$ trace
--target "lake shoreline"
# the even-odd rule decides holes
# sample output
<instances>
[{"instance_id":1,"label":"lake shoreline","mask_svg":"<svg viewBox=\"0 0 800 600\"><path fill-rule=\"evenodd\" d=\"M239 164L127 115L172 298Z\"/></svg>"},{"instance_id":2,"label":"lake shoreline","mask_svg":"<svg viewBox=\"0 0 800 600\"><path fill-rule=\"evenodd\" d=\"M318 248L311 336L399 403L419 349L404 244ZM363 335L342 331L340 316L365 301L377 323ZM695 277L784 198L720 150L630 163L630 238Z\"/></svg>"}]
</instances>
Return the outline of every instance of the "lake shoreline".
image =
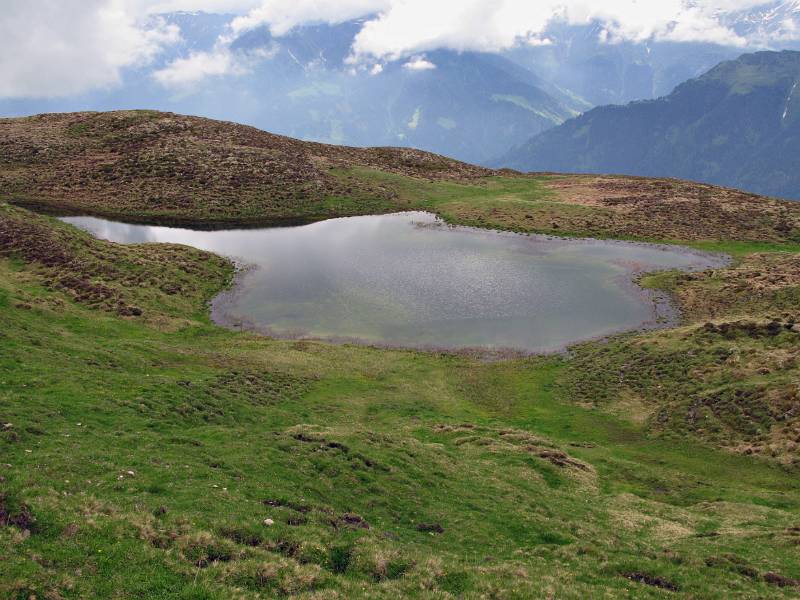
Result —
<instances>
[{"instance_id":1,"label":"lake shoreline","mask_svg":"<svg viewBox=\"0 0 800 600\"><path fill-rule=\"evenodd\" d=\"M691 263L677 267L654 268L654 264L632 259L611 260L609 264L615 264L624 271L613 278L614 284L626 297L648 307L650 317L634 326L624 325L583 337L576 336L562 342L530 348L484 344L430 343L382 340L356 335L319 335L301 327L282 330L236 312L235 308L247 290L246 279L259 271L259 266L239 257L219 252L234 264L236 271L228 287L215 296L209 304L209 317L216 325L233 330L250 332L276 339L315 341L337 344L353 344L384 349L406 349L415 351L486 357L512 358L563 353L574 345L607 339L620 334L669 328L680 325L682 318L677 303L666 290L643 288L638 282L648 274L673 270L692 272L728 267L732 261L731 256L678 245L631 241L565 237L542 234L520 233L449 224L434 213L423 211L402 211L373 217L420 217L419 221L412 220L407 223L415 228L464 233L490 240L501 238L529 242L534 245L531 257L543 252L545 257L561 248L568 252L585 245L627 249L633 247L665 252L691 258ZM327 222L370 218L358 216L326 219ZM135 227L140 224L107 221L108 224ZM86 230L102 238L102 233L85 225ZM163 241L158 239L146 239L139 242L156 243ZM184 229L188 233L206 231ZM174 240L169 243L193 243ZM76 220L64 217L63 221L70 222ZM163 229L174 229L161 224ZM482 317L475 317L479 324ZM240 230L227 230L234 233Z\"/></svg>"},{"instance_id":2,"label":"lake shoreline","mask_svg":"<svg viewBox=\"0 0 800 600\"><path fill-rule=\"evenodd\" d=\"M652 319L632 328L624 327L601 334L576 340L564 345L541 350L528 350L510 347L468 346L419 345L372 341L366 338L355 336L321 336L302 331L280 331L234 313L233 308L244 289L243 279L260 267L250 264L236 264L237 269L229 288L219 293L209 304L210 318L215 324L231 330L254 333L272 339L340 344L353 344L382 350L407 350L411 351L495 359L506 359L564 354L574 345L601 341L623 334L673 328L681 325L682 317L678 304L667 290L644 288L638 284L644 276L669 270L630 269L616 279L620 287L630 294L644 299L652 308ZM496 236L524 237L550 241L564 241L573 244L582 242L607 244L634 245L683 253L711 263L703 268L677 269L685 272L728 267L732 262L732 257L722 253L709 252L677 245L588 238L567 238L558 236L500 231L460 225L453 225L440 220L435 223L418 224L422 227L441 227ZM419 213L437 215L420 211L403 211L389 215L414 214Z\"/></svg>"}]
</instances>

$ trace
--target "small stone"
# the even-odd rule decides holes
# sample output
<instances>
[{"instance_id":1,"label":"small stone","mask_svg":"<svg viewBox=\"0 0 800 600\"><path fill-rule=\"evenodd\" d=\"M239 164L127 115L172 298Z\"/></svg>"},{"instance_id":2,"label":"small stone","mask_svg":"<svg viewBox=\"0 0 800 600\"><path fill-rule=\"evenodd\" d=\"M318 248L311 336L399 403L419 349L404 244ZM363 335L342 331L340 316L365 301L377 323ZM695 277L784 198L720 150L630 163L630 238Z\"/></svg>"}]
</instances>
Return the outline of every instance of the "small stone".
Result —
<instances>
[{"instance_id":1,"label":"small stone","mask_svg":"<svg viewBox=\"0 0 800 600\"><path fill-rule=\"evenodd\" d=\"M265 520L264 518L263 524L266 526L273 526L274 524L274 520L270 518L266 518Z\"/></svg>"},{"instance_id":2,"label":"small stone","mask_svg":"<svg viewBox=\"0 0 800 600\"><path fill-rule=\"evenodd\" d=\"M130 476L134 476L135 474L135 472L131 470L128 470L126 473Z\"/></svg>"}]
</instances>

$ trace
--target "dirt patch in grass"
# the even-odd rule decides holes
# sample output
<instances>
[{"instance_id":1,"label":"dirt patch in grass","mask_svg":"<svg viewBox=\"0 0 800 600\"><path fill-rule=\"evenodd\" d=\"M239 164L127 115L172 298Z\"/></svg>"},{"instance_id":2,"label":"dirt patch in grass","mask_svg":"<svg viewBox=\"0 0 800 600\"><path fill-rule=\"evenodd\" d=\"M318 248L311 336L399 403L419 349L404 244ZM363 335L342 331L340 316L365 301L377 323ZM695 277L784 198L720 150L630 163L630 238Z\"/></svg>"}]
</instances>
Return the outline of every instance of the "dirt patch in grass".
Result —
<instances>
[{"instance_id":1,"label":"dirt patch in grass","mask_svg":"<svg viewBox=\"0 0 800 600\"><path fill-rule=\"evenodd\" d=\"M416 529L421 532L427 533L442 534L445 530L441 524L437 523L421 523L417 524Z\"/></svg>"},{"instance_id":2,"label":"dirt patch in grass","mask_svg":"<svg viewBox=\"0 0 800 600\"><path fill-rule=\"evenodd\" d=\"M768 572L763 575L764 581L771 585L779 587L800 587L800 580L789 578L774 572Z\"/></svg>"},{"instance_id":3,"label":"dirt patch in grass","mask_svg":"<svg viewBox=\"0 0 800 600\"><path fill-rule=\"evenodd\" d=\"M353 513L345 513L330 523L336 528L363 529L370 529L370 524L360 515Z\"/></svg>"}]
</instances>

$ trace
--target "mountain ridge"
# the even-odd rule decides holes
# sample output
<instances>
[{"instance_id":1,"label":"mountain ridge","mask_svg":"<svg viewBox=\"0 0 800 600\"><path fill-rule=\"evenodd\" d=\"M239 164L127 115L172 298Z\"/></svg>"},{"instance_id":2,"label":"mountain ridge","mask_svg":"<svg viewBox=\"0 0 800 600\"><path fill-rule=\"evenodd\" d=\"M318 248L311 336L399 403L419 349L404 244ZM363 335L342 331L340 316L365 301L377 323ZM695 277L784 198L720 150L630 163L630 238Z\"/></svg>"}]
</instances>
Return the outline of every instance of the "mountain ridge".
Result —
<instances>
[{"instance_id":1,"label":"mountain ridge","mask_svg":"<svg viewBox=\"0 0 800 600\"><path fill-rule=\"evenodd\" d=\"M674 177L733 187L763 194L800 199L800 96L793 93L800 78L800 51L769 51L742 55L736 60L721 63L700 77L683 83L665 97L597 108L535 137L491 164L524 170L602 173Z\"/></svg>"}]
</instances>

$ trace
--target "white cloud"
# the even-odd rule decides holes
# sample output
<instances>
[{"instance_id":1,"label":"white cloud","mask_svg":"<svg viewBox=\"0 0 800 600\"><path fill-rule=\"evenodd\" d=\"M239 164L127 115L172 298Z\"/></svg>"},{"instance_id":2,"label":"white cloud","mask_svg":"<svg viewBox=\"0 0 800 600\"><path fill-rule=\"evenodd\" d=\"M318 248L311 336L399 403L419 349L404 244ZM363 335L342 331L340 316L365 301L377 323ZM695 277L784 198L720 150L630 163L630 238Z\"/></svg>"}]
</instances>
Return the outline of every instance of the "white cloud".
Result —
<instances>
[{"instance_id":1,"label":"white cloud","mask_svg":"<svg viewBox=\"0 0 800 600\"><path fill-rule=\"evenodd\" d=\"M262 0L250 3L255 5L245 14L234 18L217 40L212 51L194 52L187 57L178 58L153 74L154 80L167 87L177 88L195 85L207 77L222 76L238 76L248 73L257 62L275 54L275 47L257 52L241 53L231 49L232 43L243 33L266 25L274 36L282 36L303 23L315 22L338 23L373 12L377 8L388 6L388 1L376 0L338 0L334 2L327 0ZM192 0L150 0L148 4L151 11L158 5L161 9L165 3L190 7ZM200 0L199 4L210 4L212 0ZM247 4L246 0L239 0L238 5Z\"/></svg>"},{"instance_id":2,"label":"white cloud","mask_svg":"<svg viewBox=\"0 0 800 600\"><path fill-rule=\"evenodd\" d=\"M211 53L197 53L176 61L155 75L157 80L173 87L200 81L204 76L240 74L248 70L229 49L233 41L242 34L259 27L268 27L273 36L279 37L306 23L338 23L357 18L366 18L354 41L350 61L353 73L365 70L374 75L383 69L382 61L407 60L403 65L408 70L434 69L435 65L423 57L423 53L440 48L494 52L522 43L541 45L550 43L546 35L547 27L555 20L584 25L595 20L604 24L603 39L610 43L624 40L641 41L651 39L677 41L704 41L741 46L746 42L718 21L721 11L744 8L758 3L763 0L660 0L656 3L637 0L606 0L602 3L590 0L417 0L260 0L249 12L233 19ZM149 0L187 4L192 0ZM249 0L237 0L242 5Z\"/></svg>"},{"instance_id":3,"label":"white cloud","mask_svg":"<svg viewBox=\"0 0 800 600\"><path fill-rule=\"evenodd\" d=\"M747 42L720 22L721 11L737 8L745 8L760 4L764 0L741 0L735 3L728 0L663 0L653 1L631 0L607 0L600 2L589 0L510 0L463 0L440 2L425 0L394 0L390 7L366 22L356 38L353 48L353 61L376 59L395 60L443 47L458 50L497 51L520 43L545 44L548 25L556 19L574 24L585 24L596 20L604 24L609 42L625 40L638 41L648 40L701 41L741 46Z\"/></svg>"},{"instance_id":4,"label":"white cloud","mask_svg":"<svg viewBox=\"0 0 800 600\"><path fill-rule=\"evenodd\" d=\"M428 60L423 56L416 56L407 62L403 64L403 68L408 70L415 71L432 70L436 68L436 65Z\"/></svg>"},{"instance_id":5,"label":"white cloud","mask_svg":"<svg viewBox=\"0 0 800 600\"><path fill-rule=\"evenodd\" d=\"M122 68L148 64L166 45L179 40L179 29L165 25L161 19L146 19L130 9L130 5L122 0L3 0L0 22L0 97L51 97L78 94L93 88L111 86L119 83Z\"/></svg>"},{"instance_id":6,"label":"white cloud","mask_svg":"<svg viewBox=\"0 0 800 600\"><path fill-rule=\"evenodd\" d=\"M177 87L195 84L208 77L232 74L244 74L247 70L239 64L234 55L228 48L217 51L207 52L193 52L188 57L176 59L166 67L154 72L153 76L158 82L167 87Z\"/></svg>"},{"instance_id":7,"label":"white cloud","mask_svg":"<svg viewBox=\"0 0 800 600\"><path fill-rule=\"evenodd\" d=\"M219 14L242 14L261 5L264 0L130 0L130 4L140 12L151 14L160 14L181 11L193 12L200 11Z\"/></svg>"},{"instance_id":8,"label":"white cloud","mask_svg":"<svg viewBox=\"0 0 800 600\"><path fill-rule=\"evenodd\" d=\"M365 19L352 45L351 66L367 70L391 60L402 60L421 69L427 67L413 58L438 48L495 52L520 43L547 44L547 27L554 19L576 24L600 21L606 42L655 40L702 41L741 46L748 42L726 26L725 13L764 4L762 0L532 0L3 0L0 27L0 97L42 97L74 94L119 83L124 68L145 65L179 37L178 29L166 25L154 14L174 10L203 10L236 15L210 51L194 51L153 74L158 82L173 87L192 85L208 77L246 74L263 55L232 51L232 42L244 32L266 25L277 38L304 23L338 23L357 18ZM779 34L783 39L800 35L795 21L787 21Z\"/></svg>"},{"instance_id":9,"label":"white cloud","mask_svg":"<svg viewBox=\"0 0 800 600\"><path fill-rule=\"evenodd\" d=\"M231 31L236 35L263 25L269 26L271 33L277 36L285 35L293 28L304 23L339 23L388 9L393 4L393 0L263 0L260 5L252 10L246 15L236 18L231 24Z\"/></svg>"},{"instance_id":10,"label":"white cloud","mask_svg":"<svg viewBox=\"0 0 800 600\"><path fill-rule=\"evenodd\" d=\"M188 57L179 58L173 61L165 67L153 73L153 78L163 86L173 88L190 87L210 77L233 76L241 76L251 72L252 68L259 62L273 57L278 51L277 45L243 52L233 51L227 43L218 43L212 51L191 52Z\"/></svg>"}]
</instances>

